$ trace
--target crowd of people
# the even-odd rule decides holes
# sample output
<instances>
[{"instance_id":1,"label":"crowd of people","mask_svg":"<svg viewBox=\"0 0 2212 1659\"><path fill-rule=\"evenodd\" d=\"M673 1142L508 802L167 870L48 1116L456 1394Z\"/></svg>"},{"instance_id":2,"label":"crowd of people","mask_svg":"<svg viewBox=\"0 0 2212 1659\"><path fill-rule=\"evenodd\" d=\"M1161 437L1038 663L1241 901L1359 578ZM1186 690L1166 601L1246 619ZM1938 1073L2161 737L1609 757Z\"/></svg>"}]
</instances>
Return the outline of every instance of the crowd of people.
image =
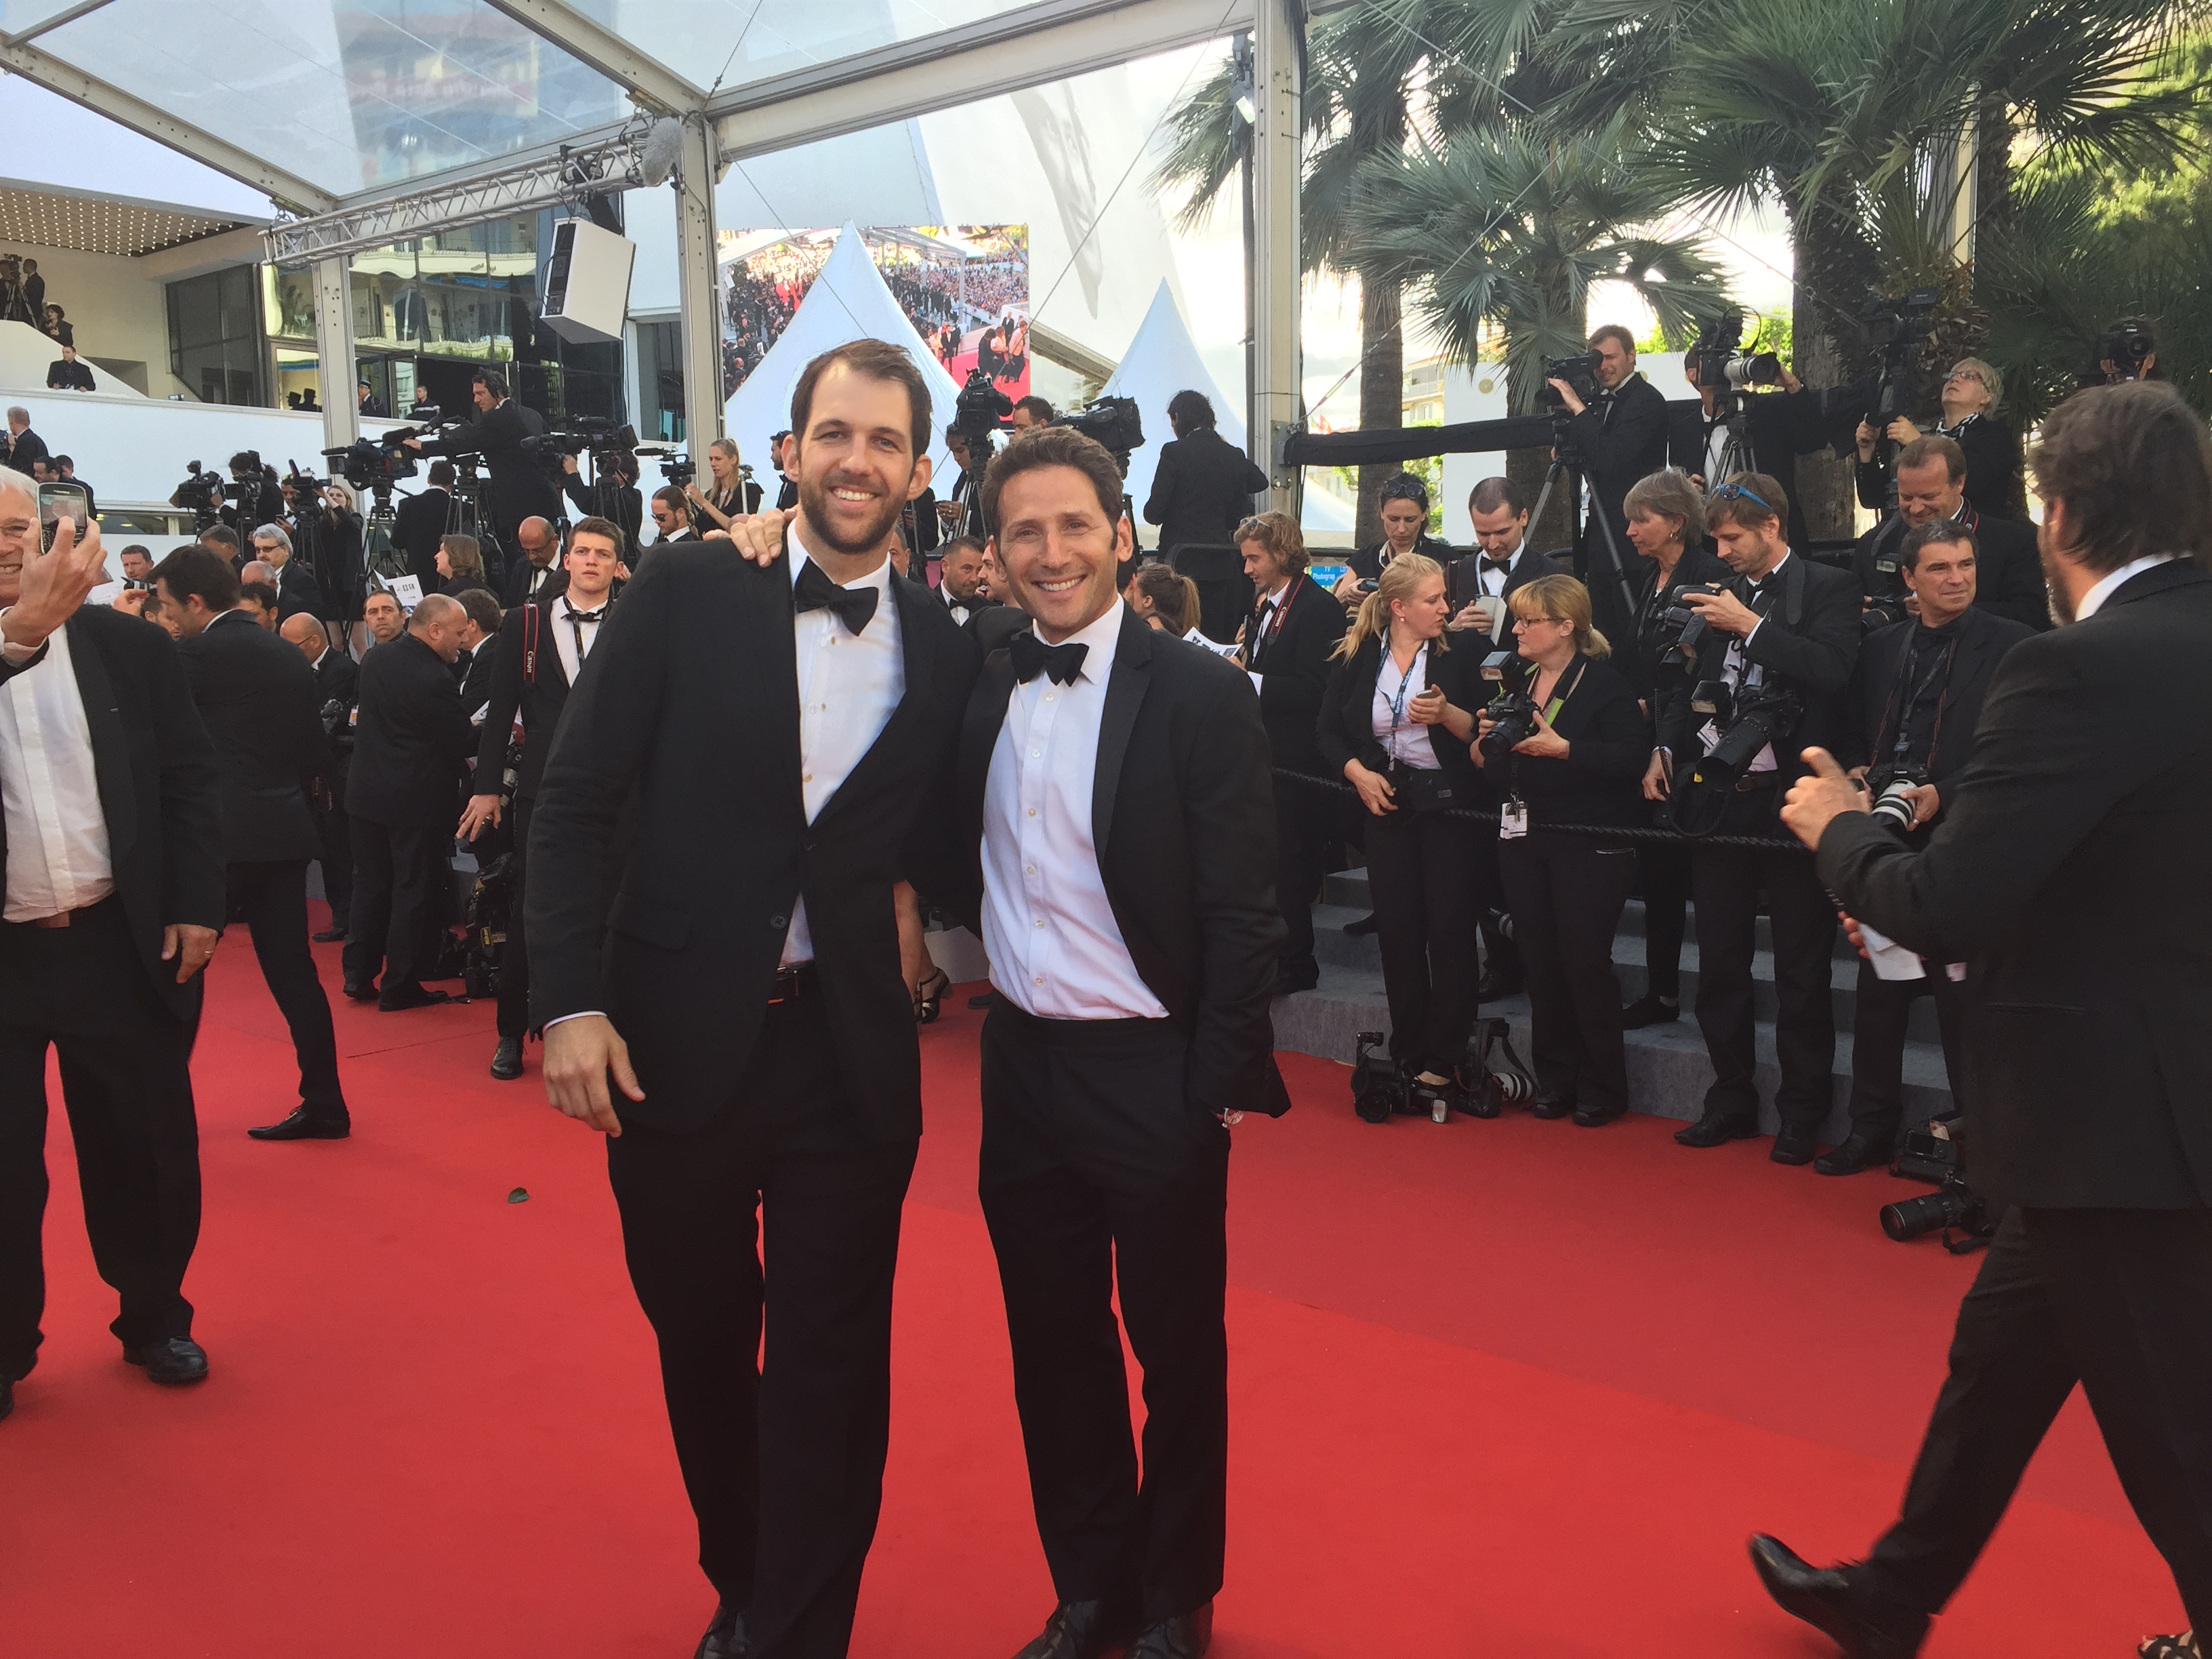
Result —
<instances>
[{"instance_id":1,"label":"crowd of people","mask_svg":"<svg viewBox=\"0 0 2212 1659\"><path fill-rule=\"evenodd\" d=\"M1895 509L1844 559L1793 544L1790 501L1775 476L1657 464L1612 484L1592 469L1632 566L1531 547L1525 492L1503 476L1467 501L1467 551L1428 538L1426 489L1408 474L1384 491L1381 541L1331 586L1290 515L1251 510L1264 474L1213 432L1212 410L1185 392L1146 515L1162 522L1164 560L1143 562L1124 507L1121 468L1091 439L1036 412L940 514L924 477L929 395L908 356L863 340L822 355L801 377L775 458L796 507L744 500L732 451L710 491L657 492L654 537L611 517L532 511L504 457L531 425L494 373L481 374L473 443L491 465L486 535L423 507L403 538L419 585L411 611L364 554L350 493L252 480L234 520L159 560L126 547L112 607L85 606L102 550L95 528L38 554L34 483L0 473L0 769L34 765L51 790L51 824L18 830L21 781L9 771L3 1061L41 1095L45 1049L60 1048L98 1262L121 1298L125 1355L156 1382L209 1375L181 1285L199 1218L187 1066L198 975L228 920L240 919L293 1035L300 1103L258 1139L341 1139L350 1132L329 1007L308 948L307 868L316 863L342 940L343 994L392 1015L451 1000L445 983L483 969L498 998L492 1072L525 1073L525 1042L542 1031L552 1103L611 1137L628 1266L656 1331L679 1457L718 1598L702 1656L845 1650L888 1436L890 1288L920 1121L913 1024L939 997L921 921L932 909L981 937L994 965L982 1041L982 1204L1002 1276L1036 1518L1060 1601L1024 1659L1198 1659L1224 1556L1226 1126L1289 1101L1272 1059L1272 1000L1314 985L1312 907L1324 872L1364 862L1390 1014L1389 1056L1409 1109L1495 1115L1468 1060L1469 1029L1483 1001L1526 988L1538 1115L1600 1128L1634 1106L1624 1030L1680 1018L1680 946L1694 899L1696 1008L1714 1077L1701 1115L1675 1138L1709 1148L1758 1133L1753 955L1762 912L1772 931L1781 1121L1773 1160L1844 1176L1887 1161L1902 1116L1903 1034L1914 995L1935 996L1955 1097L1976 1116L1977 1176L2003 1216L1905 1517L1863 1573L1818 1571L1763 1538L1759 1571L1793 1611L1910 1655L2000 1515L2027 1458L2078 1377L2086 1383L2132 1498L2197 1618L2212 1615L2202 1381L2212 1206L2202 1116L2208 901L2191 840L2211 800L2212 450L2200 422L2162 386L2087 395L2048 422L2037 456L2040 537L1980 506L1969 449L1950 429L1890 434ZM38 1344L41 1152L0 1135L0 1416ZM1850 1132L1824 1152L1839 904L1868 965L1860 973ZM1574 411L1595 455L1640 420L1632 340L1601 330L1606 395ZM1641 891L1650 991L1625 1009L1612 940L1625 904ZM458 846L479 869L470 933L503 934L495 962L471 963L450 876ZM771 1309L789 1386L729 1387ZM97 658L124 722L87 726L76 676L40 672ZM1116 1320L1143 1366L1147 1419L1138 1459ZM770 1233L804 1245L763 1282L749 1224L763 1206ZM2169 872L2167 900L2116 921L2130 872ZM1186 568L1188 550L1234 550L1243 588ZM2083 969L2106 926L2127 930L2125 957ZM123 784L135 792L136 832L110 836ZM728 715L789 693L787 721Z\"/></svg>"}]
</instances>

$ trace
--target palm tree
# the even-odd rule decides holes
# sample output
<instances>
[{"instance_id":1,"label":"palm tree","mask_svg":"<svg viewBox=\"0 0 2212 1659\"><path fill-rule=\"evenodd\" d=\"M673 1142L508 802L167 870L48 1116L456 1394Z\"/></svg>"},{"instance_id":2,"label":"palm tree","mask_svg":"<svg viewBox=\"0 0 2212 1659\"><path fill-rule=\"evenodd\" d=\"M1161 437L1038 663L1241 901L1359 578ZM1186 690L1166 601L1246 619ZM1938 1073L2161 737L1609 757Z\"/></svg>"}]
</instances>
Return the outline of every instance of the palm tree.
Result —
<instances>
[{"instance_id":1,"label":"palm tree","mask_svg":"<svg viewBox=\"0 0 2212 1659\"><path fill-rule=\"evenodd\" d=\"M1663 219L1669 198L1648 157L1624 140L1625 124L1617 120L1599 131L1570 138L1505 122L1460 127L1398 156L1368 162L1364 191L1346 216L1351 258L1363 280L1409 288L1417 313L1439 334L1450 357L1471 366L1485 349L1503 345L1510 406L1519 414L1536 408L1542 358L1572 355L1584 349L1588 293L1597 282L1625 283L1649 304L1668 332L1692 331L1725 307L1720 271L1694 241L1625 230ZM1542 451L1516 452L1508 464L1516 477L1542 471Z\"/></svg>"}]
</instances>

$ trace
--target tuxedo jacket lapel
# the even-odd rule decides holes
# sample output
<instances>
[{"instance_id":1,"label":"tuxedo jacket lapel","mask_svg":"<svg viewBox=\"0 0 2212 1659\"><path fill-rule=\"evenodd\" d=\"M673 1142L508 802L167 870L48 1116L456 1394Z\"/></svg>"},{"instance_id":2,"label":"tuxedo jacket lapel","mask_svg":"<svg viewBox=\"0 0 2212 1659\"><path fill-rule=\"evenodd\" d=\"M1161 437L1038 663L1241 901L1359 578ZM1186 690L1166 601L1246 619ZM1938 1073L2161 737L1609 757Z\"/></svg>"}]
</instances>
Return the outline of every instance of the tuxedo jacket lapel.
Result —
<instances>
[{"instance_id":1,"label":"tuxedo jacket lapel","mask_svg":"<svg viewBox=\"0 0 2212 1659\"><path fill-rule=\"evenodd\" d=\"M1103 709L1093 786L1092 819L1094 845L1102 869L1106 856L1118 787L1133 727L1150 683L1152 630L1146 623L1125 610Z\"/></svg>"},{"instance_id":2,"label":"tuxedo jacket lapel","mask_svg":"<svg viewBox=\"0 0 2212 1659\"><path fill-rule=\"evenodd\" d=\"M936 664L924 641L925 605L941 605L933 592L898 576L895 569L889 583L889 604L898 611L903 684L901 698L882 731L823 808L817 820L828 818L849 791L866 791L874 773L896 763L904 746L917 738L916 726L933 692ZM792 677L794 684L793 711L797 712L794 666ZM790 644L795 664L795 641Z\"/></svg>"},{"instance_id":3,"label":"tuxedo jacket lapel","mask_svg":"<svg viewBox=\"0 0 2212 1659\"><path fill-rule=\"evenodd\" d=\"M136 795L129 757L127 739L104 655L89 631L66 623L73 669L88 725L94 757L96 782L106 820L112 864L118 867L125 862L136 840Z\"/></svg>"}]
</instances>

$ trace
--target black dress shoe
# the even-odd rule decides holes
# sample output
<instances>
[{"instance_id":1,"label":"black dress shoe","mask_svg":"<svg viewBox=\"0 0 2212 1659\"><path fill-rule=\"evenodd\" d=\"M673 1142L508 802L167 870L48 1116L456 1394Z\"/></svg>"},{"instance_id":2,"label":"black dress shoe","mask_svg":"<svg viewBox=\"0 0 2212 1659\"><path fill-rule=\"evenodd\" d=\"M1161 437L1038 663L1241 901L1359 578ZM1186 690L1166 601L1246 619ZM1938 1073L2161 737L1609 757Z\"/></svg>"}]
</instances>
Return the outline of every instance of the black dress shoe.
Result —
<instances>
[{"instance_id":1,"label":"black dress shoe","mask_svg":"<svg viewBox=\"0 0 2212 1659\"><path fill-rule=\"evenodd\" d=\"M1572 1114L1572 1120L1578 1127L1603 1127L1616 1121L1626 1114L1626 1106L1607 1109L1595 1109L1577 1106Z\"/></svg>"},{"instance_id":2,"label":"black dress shoe","mask_svg":"<svg viewBox=\"0 0 2212 1659\"><path fill-rule=\"evenodd\" d=\"M1318 984L1319 975L1317 965L1310 964L1297 966L1279 965L1273 991L1274 995L1287 995L1316 988Z\"/></svg>"},{"instance_id":3,"label":"black dress shoe","mask_svg":"<svg viewBox=\"0 0 2212 1659\"><path fill-rule=\"evenodd\" d=\"M1887 1164L1890 1157L1888 1140L1854 1130L1845 1140L1820 1157L1815 1163L1816 1172L1825 1176L1853 1176L1872 1167Z\"/></svg>"},{"instance_id":4,"label":"black dress shoe","mask_svg":"<svg viewBox=\"0 0 2212 1659\"><path fill-rule=\"evenodd\" d=\"M1801 1166L1813 1161L1818 1146L1814 1134L1810 1130L1796 1129L1784 1126L1778 1133L1770 1152L1771 1160L1779 1164Z\"/></svg>"},{"instance_id":5,"label":"black dress shoe","mask_svg":"<svg viewBox=\"0 0 2212 1659\"><path fill-rule=\"evenodd\" d=\"M376 981L357 983L349 981L343 983L343 993L349 1000L357 1002L365 1002L376 1000L380 994Z\"/></svg>"},{"instance_id":6,"label":"black dress shoe","mask_svg":"<svg viewBox=\"0 0 2212 1659\"><path fill-rule=\"evenodd\" d=\"M1821 1630L1838 1644L1849 1659L1910 1659L1918 1652L1930 1621L1924 1613L1873 1598L1856 1583L1850 1569L1814 1569L1772 1536L1762 1534L1753 1537L1749 1547L1754 1568L1770 1595L1782 1609Z\"/></svg>"},{"instance_id":7,"label":"black dress shoe","mask_svg":"<svg viewBox=\"0 0 2212 1659\"><path fill-rule=\"evenodd\" d=\"M1548 1093L1540 1093L1532 1102L1528 1109L1532 1116L1548 1121L1553 1121L1567 1117L1575 1113L1577 1105L1571 1097Z\"/></svg>"},{"instance_id":8,"label":"black dress shoe","mask_svg":"<svg viewBox=\"0 0 2212 1659\"><path fill-rule=\"evenodd\" d=\"M1694 1148L1716 1147L1731 1140L1753 1138L1759 1133L1756 1121L1732 1117L1726 1114L1709 1109L1696 1122L1675 1133L1674 1138L1678 1144Z\"/></svg>"},{"instance_id":9,"label":"black dress shoe","mask_svg":"<svg viewBox=\"0 0 2212 1659\"><path fill-rule=\"evenodd\" d=\"M1132 1622L1116 1614L1111 1606L1102 1600L1059 1603L1042 1633L1021 1650L1014 1659L1091 1659L1127 1639Z\"/></svg>"},{"instance_id":10,"label":"black dress shoe","mask_svg":"<svg viewBox=\"0 0 2212 1659\"><path fill-rule=\"evenodd\" d=\"M1200 1659L1210 1646L1212 1621L1212 1606L1210 1601L1197 1609L1146 1627L1127 1647L1123 1659Z\"/></svg>"},{"instance_id":11,"label":"black dress shoe","mask_svg":"<svg viewBox=\"0 0 2212 1659\"><path fill-rule=\"evenodd\" d=\"M314 943L343 942L349 938L349 928L343 926L334 926L330 928L313 933L311 937Z\"/></svg>"},{"instance_id":12,"label":"black dress shoe","mask_svg":"<svg viewBox=\"0 0 2212 1659\"><path fill-rule=\"evenodd\" d=\"M1623 1008L1623 1030L1642 1029L1656 1024L1672 1022L1680 1018L1681 1011L1678 1001L1667 1001L1650 994Z\"/></svg>"},{"instance_id":13,"label":"black dress shoe","mask_svg":"<svg viewBox=\"0 0 2212 1659\"><path fill-rule=\"evenodd\" d=\"M745 1659L750 1651L742 1612L720 1603L695 1654L695 1659Z\"/></svg>"},{"instance_id":14,"label":"black dress shoe","mask_svg":"<svg viewBox=\"0 0 2212 1659\"><path fill-rule=\"evenodd\" d=\"M523 1073L522 1053L522 1042L520 1038L501 1037L499 1042L489 1066L490 1076L501 1080L514 1080L520 1078Z\"/></svg>"},{"instance_id":15,"label":"black dress shoe","mask_svg":"<svg viewBox=\"0 0 2212 1659\"><path fill-rule=\"evenodd\" d=\"M320 1118L309 1115L302 1106L277 1123L247 1129L248 1136L263 1141L286 1141L309 1139L333 1139L348 1138L349 1134L349 1117Z\"/></svg>"},{"instance_id":16,"label":"black dress shoe","mask_svg":"<svg viewBox=\"0 0 2212 1659\"><path fill-rule=\"evenodd\" d=\"M186 1385L204 1381L209 1373L208 1360L202 1348L189 1337L170 1337L124 1348L124 1358L127 1364L143 1367L152 1382L167 1386Z\"/></svg>"},{"instance_id":17,"label":"black dress shoe","mask_svg":"<svg viewBox=\"0 0 2212 1659\"><path fill-rule=\"evenodd\" d=\"M1485 972L1477 981L1476 993L1478 1002L1489 1002L1516 995L1523 989L1523 976L1517 969L1493 969Z\"/></svg>"},{"instance_id":18,"label":"black dress shoe","mask_svg":"<svg viewBox=\"0 0 2212 1659\"><path fill-rule=\"evenodd\" d=\"M463 1000L446 992L428 989L418 986L410 990L404 989L396 994L388 992L379 998L378 1007L380 1012L400 1012L450 1003Z\"/></svg>"}]
</instances>

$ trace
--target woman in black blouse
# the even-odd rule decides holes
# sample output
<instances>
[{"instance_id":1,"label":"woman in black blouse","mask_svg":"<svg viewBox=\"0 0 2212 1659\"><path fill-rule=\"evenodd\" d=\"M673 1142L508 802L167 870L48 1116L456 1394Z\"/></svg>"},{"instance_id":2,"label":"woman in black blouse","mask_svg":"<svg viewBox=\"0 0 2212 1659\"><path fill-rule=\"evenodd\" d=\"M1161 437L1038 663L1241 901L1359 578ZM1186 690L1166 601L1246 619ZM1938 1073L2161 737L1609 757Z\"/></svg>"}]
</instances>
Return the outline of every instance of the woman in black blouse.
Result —
<instances>
[{"instance_id":1,"label":"woman in black blouse","mask_svg":"<svg viewBox=\"0 0 2212 1659\"><path fill-rule=\"evenodd\" d=\"M1427 556L1407 551L1382 567L1376 590L1366 596L1335 650L1317 724L1317 741L1327 768L1354 785L1364 809L1367 865L1391 1024L1390 1052L1408 1076L1413 1109L1432 1112L1437 1103L1468 1109L1455 1081L1478 1002L1476 838L1483 827L1446 816L1446 809L1474 805L1478 775L1468 752L1481 692L1479 652L1451 649L1443 632L1450 611L1443 568Z\"/></svg>"},{"instance_id":2,"label":"woman in black blouse","mask_svg":"<svg viewBox=\"0 0 2212 1659\"><path fill-rule=\"evenodd\" d=\"M1621 1010L1611 957L1613 936L1638 870L1632 847L1551 826L1567 824L1633 826L1643 817L1639 787L1651 749L1643 714L1629 681L1606 664L1608 643L1592 626L1589 592L1572 576L1540 577L1509 596L1530 696L1539 712L1534 732L1503 755L1485 747L1493 723L1482 715L1474 754L1504 800L1499 856L1505 896L1524 961L1539 1092L1531 1109L1540 1118L1573 1117L1583 1127L1607 1124L1628 1108Z\"/></svg>"}]
</instances>

